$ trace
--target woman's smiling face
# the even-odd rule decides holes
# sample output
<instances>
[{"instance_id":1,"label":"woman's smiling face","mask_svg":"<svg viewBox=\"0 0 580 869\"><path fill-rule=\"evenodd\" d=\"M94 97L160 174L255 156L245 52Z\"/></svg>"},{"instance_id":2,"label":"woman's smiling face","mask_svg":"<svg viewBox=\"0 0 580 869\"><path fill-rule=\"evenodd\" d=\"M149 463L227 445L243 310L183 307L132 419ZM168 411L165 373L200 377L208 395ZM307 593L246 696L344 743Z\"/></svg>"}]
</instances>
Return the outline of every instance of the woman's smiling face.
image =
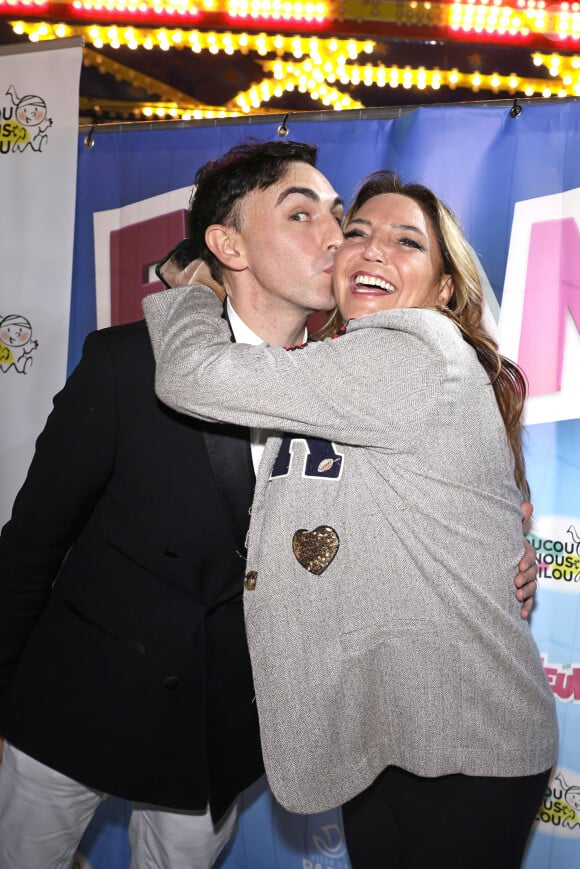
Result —
<instances>
[{"instance_id":1,"label":"woman's smiling face","mask_svg":"<svg viewBox=\"0 0 580 869\"><path fill-rule=\"evenodd\" d=\"M364 203L345 228L345 242L336 254L333 279L336 302L342 317L346 320L384 310L413 307L432 307L445 304L451 296L452 282L449 275L442 274L440 251L430 223L420 207L412 198L396 193L384 193L376 196Z\"/></svg>"}]
</instances>

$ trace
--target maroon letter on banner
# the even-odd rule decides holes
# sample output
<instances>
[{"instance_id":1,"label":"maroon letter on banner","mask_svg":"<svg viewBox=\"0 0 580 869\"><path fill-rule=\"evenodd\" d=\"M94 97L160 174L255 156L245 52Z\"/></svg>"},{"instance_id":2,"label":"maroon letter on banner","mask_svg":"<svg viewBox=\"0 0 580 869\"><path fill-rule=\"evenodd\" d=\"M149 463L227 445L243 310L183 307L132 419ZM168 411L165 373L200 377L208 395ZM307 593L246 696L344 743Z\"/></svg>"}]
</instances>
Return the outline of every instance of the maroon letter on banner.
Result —
<instances>
[{"instance_id":1,"label":"maroon letter on banner","mask_svg":"<svg viewBox=\"0 0 580 869\"><path fill-rule=\"evenodd\" d=\"M152 267L160 260L185 236L185 210L180 210L141 221L111 232L110 242L111 286L111 326L141 319L143 315L141 304L143 297L151 293L164 289L163 283L158 280L150 281Z\"/></svg>"}]
</instances>

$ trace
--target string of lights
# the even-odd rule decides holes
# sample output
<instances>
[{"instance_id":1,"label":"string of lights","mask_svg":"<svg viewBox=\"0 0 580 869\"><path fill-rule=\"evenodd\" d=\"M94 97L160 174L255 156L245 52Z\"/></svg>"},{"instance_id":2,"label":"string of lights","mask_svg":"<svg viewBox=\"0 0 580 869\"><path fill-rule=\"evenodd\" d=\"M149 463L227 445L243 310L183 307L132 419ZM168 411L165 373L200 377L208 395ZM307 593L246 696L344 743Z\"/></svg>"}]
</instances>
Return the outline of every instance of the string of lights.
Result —
<instances>
[{"instance_id":1,"label":"string of lights","mask_svg":"<svg viewBox=\"0 0 580 869\"><path fill-rule=\"evenodd\" d=\"M105 46L168 50L172 48L198 53L203 52L232 54L254 52L260 59L272 55L277 59L260 61L265 74L265 78L237 96L221 109L223 117L256 111L271 99L296 89L302 93L308 93L315 103L337 110L364 108L364 102L354 99L340 90L339 86L374 85L379 87L427 90L468 88L475 93L485 91L495 94L553 97L580 96L580 59L578 55L567 58L557 54L534 54L534 64L547 66L553 80L472 71L387 66L382 63L356 63L360 57L375 52L375 43L371 40L342 39L278 34L221 32L162 28L154 29L129 26L18 21L11 24L16 34L26 34L31 42L80 35L97 50ZM219 108L197 104L184 94L169 95L170 89L161 90L168 98L163 104L146 104L141 107L142 116L205 117L218 117ZM132 69L122 73L109 58L98 54L98 62L93 58L88 61L102 71L120 75L133 83L144 82Z\"/></svg>"},{"instance_id":2,"label":"string of lights","mask_svg":"<svg viewBox=\"0 0 580 869\"><path fill-rule=\"evenodd\" d=\"M386 0L374 3L363 0L331 0L327 2L300 2L289 0L131 0L0 0L0 16L22 12L20 20L9 19L14 33L35 42L81 35L86 43L84 64L141 88L159 100L136 104L126 100L107 100L107 113L120 117L219 118L268 111L268 103L294 91L308 95L315 104L338 111L365 108L364 87L426 91L466 89L474 93L545 98L580 97L580 2L547 3L543 0L464 0L453 2ZM129 67L98 51L105 49L153 50L252 56L264 74L222 106L208 105ZM448 42L477 37L478 41L529 46L534 65L548 69L549 77L483 71L477 68L466 68L386 64L380 55L387 53L378 36L386 33L410 36L443 34ZM554 50L532 50L540 38ZM347 35L349 22L357 21L356 37Z\"/></svg>"},{"instance_id":3,"label":"string of lights","mask_svg":"<svg viewBox=\"0 0 580 869\"><path fill-rule=\"evenodd\" d=\"M432 2L428 0L384 0L374 3L363 0L330 0L326 2L297 2L293 0L198 0L197 4L184 0L62 0L0 0L0 14L23 15L42 13L49 18L71 20L82 18L134 20L142 24L167 21L211 28L219 22L219 29L236 28L250 29L295 26L325 30L352 32L354 22L359 30L361 25L377 36L441 35L499 41L509 44L531 44L536 36L573 49L580 39L580 3L568 1L553 3L542 0L514 0L505 4L500 0L459 0L455 2Z\"/></svg>"}]
</instances>

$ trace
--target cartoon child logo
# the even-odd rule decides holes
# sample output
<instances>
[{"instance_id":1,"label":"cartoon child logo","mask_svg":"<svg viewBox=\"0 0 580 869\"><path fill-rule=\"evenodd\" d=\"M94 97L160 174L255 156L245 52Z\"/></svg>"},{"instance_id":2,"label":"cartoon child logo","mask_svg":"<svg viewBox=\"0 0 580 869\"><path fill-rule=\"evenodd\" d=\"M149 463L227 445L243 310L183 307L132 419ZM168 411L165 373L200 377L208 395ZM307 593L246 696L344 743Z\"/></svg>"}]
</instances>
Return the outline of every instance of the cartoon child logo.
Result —
<instances>
[{"instance_id":1,"label":"cartoon child logo","mask_svg":"<svg viewBox=\"0 0 580 869\"><path fill-rule=\"evenodd\" d=\"M566 802L576 814L576 820L580 820L580 786L575 785L569 786L564 778L563 774L560 772L554 777L554 782L559 784L563 791L563 795Z\"/></svg>"},{"instance_id":2,"label":"cartoon child logo","mask_svg":"<svg viewBox=\"0 0 580 869\"><path fill-rule=\"evenodd\" d=\"M22 315L11 314L4 317L0 320L0 369L4 374L12 368L18 373L26 374L33 362L32 353L38 346L38 340L32 340L32 327L30 321Z\"/></svg>"},{"instance_id":3,"label":"cartoon child logo","mask_svg":"<svg viewBox=\"0 0 580 869\"><path fill-rule=\"evenodd\" d=\"M17 96L14 86L10 85L6 93L10 97L15 108L15 114L19 125L18 134L18 140L13 143L12 150L20 153L28 147L35 151L41 152L48 139L47 130L52 126L53 120L47 117L47 107L43 98L37 95L26 95L21 98Z\"/></svg>"},{"instance_id":4,"label":"cartoon child logo","mask_svg":"<svg viewBox=\"0 0 580 869\"><path fill-rule=\"evenodd\" d=\"M566 531L571 535L574 546L575 544L576 554L580 556L580 535L574 525L570 525Z\"/></svg>"}]
</instances>

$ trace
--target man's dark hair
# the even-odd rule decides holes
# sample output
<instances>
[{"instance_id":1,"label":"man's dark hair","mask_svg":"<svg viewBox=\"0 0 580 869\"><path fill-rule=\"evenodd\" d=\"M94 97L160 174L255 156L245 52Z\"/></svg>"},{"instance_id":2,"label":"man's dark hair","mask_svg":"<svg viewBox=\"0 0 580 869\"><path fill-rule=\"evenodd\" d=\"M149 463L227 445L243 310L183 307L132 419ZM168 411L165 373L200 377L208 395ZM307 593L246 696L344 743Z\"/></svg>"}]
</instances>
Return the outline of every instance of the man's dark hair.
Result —
<instances>
[{"instance_id":1,"label":"man's dark hair","mask_svg":"<svg viewBox=\"0 0 580 869\"><path fill-rule=\"evenodd\" d=\"M218 223L240 230L239 213L239 203L244 196L255 189L266 189L284 177L291 162L301 162L315 167L318 148L311 144L281 141L262 141L249 139L231 148L222 156L203 165L196 173L195 184L189 206L188 219L188 234L192 250L208 264L215 279L220 281L222 272L221 264L205 244L205 232L208 226Z\"/></svg>"}]
</instances>

